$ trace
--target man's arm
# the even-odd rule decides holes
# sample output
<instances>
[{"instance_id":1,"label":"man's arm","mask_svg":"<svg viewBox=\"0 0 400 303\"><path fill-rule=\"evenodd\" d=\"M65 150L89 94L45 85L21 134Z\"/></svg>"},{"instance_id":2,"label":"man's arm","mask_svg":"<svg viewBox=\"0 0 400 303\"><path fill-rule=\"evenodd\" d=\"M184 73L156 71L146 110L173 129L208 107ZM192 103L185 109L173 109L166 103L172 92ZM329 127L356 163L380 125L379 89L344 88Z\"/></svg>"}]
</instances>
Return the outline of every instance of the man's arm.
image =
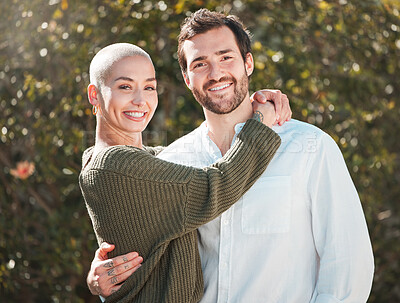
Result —
<instances>
[{"instance_id":1,"label":"man's arm","mask_svg":"<svg viewBox=\"0 0 400 303\"><path fill-rule=\"evenodd\" d=\"M106 244L103 243L99 249L97 250L90 270L87 277L87 284L92 294L107 297L112 293L116 291L121 287L121 283L125 281L138 267L138 266L143 260L142 258L134 255L135 253L130 253L116 257L112 259L107 259L107 253L113 250L114 246L106 248ZM256 101L260 103L264 103L270 100L274 105L277 116L275 123L279 123L281 125L286 121L290 120L292 114L287 96L283 94L278 90L270 90L267 89L258 91L251 96L252 101ZM129 266L129 270L124 270L125 262ZM253 106L254 110L256 110L257 106Z\"/></svg>"},{"instance_id":2,"label":"man's arm","mask_svg":"<svg viewBox=\"0 0 400 303\"><path fill-rule=\"evenodd\" d=\"M348 171L340 150L331 137L324 133L319 143L318 156L314 158L314 162L308 176L309 180L309 191L311 199L312 226L314 239L320 262L318 277L312 301L313 303L366 302L371 289L374 267L373 255L367 227L360 201L356 190Z\"/></svg>"}]
</instances>

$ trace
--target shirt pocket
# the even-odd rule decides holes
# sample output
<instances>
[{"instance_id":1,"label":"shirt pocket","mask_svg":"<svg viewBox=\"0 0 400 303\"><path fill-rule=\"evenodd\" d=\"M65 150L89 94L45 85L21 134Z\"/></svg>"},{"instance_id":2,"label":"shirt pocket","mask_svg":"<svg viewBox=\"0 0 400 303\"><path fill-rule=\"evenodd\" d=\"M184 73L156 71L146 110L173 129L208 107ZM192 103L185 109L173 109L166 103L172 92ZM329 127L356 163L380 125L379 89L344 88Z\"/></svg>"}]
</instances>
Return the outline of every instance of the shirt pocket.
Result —
<instances>
[{"instance_id":1,"label":"shirt pocket","mask_svg":"<svg viewBox=\"0 0 400 303\"><path fill-rule=\"evenodd\" d=\"M291 176L277 176L275 177L261 177L243 197L242 220L242 232L246 234L284 233L289 231L290 227L291 207Z\"/></svg>"}]
</instances>

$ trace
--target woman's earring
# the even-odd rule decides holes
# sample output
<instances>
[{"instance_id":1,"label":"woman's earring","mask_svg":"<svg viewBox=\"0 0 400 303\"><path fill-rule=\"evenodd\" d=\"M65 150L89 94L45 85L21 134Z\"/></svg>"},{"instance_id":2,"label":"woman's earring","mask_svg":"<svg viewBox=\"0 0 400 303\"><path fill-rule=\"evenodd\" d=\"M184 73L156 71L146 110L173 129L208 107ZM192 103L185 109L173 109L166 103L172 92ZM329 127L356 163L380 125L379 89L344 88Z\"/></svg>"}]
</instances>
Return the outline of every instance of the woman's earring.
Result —
<instances>
[{"instance_id":1,"label":"woman's earring","mask_svg":"<svg viewBox=\"0 0 400 303\"><path fill-rule=\"evenodd\" d=\"M98 106L93 106L92 111L93 115L95 115L96 116L98 112Z\"/></svg>"}]
</instances>

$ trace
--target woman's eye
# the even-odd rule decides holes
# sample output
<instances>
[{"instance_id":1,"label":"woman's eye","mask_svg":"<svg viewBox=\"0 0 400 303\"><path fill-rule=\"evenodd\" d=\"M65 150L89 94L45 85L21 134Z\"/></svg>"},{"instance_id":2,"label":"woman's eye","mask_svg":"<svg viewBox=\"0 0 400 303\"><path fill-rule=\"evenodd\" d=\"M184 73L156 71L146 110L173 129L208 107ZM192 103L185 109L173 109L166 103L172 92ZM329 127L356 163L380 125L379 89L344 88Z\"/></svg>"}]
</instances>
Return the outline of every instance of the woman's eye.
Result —
<instances>
[{"instance_id":1,"label":"woman's eye","mask_svg":"<svg viewBox=\"0 0 400 303\"><path fill-rule=\"evenodd\" d=\"M128 85L120 85L119 88L124 90L129 89L130 89L130 86Z\"/></svg>"},{"instance_id":2,"label":"woman's eye","mask_svg":"<svg viewBox=\"0 0 400 303\"><path fill-rule=\"evenodd\" d=\"M147 87L144 89L150 91L154 91L157 89L155 87L151 86Z\"/></svg>"}]
</instances>

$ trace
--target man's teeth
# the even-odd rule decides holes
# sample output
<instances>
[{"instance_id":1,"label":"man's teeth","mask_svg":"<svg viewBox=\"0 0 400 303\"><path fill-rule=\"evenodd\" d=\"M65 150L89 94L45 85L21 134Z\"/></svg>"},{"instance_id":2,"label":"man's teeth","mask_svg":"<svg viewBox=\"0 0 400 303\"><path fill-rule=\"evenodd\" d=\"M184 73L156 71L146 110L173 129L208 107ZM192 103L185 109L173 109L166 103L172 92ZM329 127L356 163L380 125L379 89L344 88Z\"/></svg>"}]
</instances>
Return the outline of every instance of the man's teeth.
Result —
<instances>
[{"instance_id":1,"label":"man's teeth","mask_svg":"<svg viewBox=\"0 0 400 303\"><path fill-rule=\"evenodd\" d=\"M145 113L143 112L125 112L126 115L137 118L143 117Z\"/></svg>"},{"instance_id":2,"label":"man's teeth","mask_svg":"<svg viewBox=\"0 0 400 303\"><path fill-rule=\"evenodd\" d=\"M210 91L214 91L221 90L229 86L230 86L230 84L227 84L213 88L210 89Z\"/></svg>"}]
</instances>

